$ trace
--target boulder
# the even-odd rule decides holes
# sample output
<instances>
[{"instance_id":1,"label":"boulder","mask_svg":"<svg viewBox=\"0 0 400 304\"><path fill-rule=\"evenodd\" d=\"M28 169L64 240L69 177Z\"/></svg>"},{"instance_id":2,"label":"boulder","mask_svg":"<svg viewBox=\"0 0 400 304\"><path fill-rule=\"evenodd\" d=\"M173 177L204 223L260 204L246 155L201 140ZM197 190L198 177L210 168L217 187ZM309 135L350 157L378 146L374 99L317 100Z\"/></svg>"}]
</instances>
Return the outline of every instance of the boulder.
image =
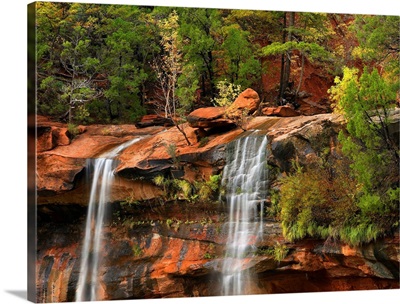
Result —
<instances>
[{"instance_id":1,"label":"boulder","mask_svg":"<svg viewBox=\"0 0 400 304\"><path fill-rule=\"evenodd\" d=\"M251 114L258 110L258 108L260 104L260 100L259 96L257 92L250 88L248 88L239 95L234 102L230 105L226 111L229 117L230 116L237 116L237 115L242 113L244 110L247 111L247 114Z\"/></svg>"},{"instance_id":2,"label":"boulder","mask_svg":"<svg viewBox=\"0 0 400 304\"><path fill-rule=\"evenodd\" d=\"M208 168L216 167L223 156L223 152L220 151L224 145L242 132L239 130L233 130L217 136L209 136L207 143L199 148L199 144L194 144L197 142L196 129L192 128L189 125L185 124L180 127L185 131L187 136L192 144L188 146L182 134L178 129L174 127L154 135L136 143L121 152L118 158L120 163L116 170L117 174L123 177L131 179L140 177L149 180L160 174L166 174L175 166L172 157L168 152L168 147L175 144L176 150L176 156L179 161L178 166L184 167L190 164L195 166L198 170L197 174L201 175L201 172L209 172Z\"/></svg>"},{"instance_id":3,"label":"boulder","mask_svg":"<svg viewBox=\"0 0 400 304\"><path fill-rule=\"evenodd\" d=\"M58 146L62 146L69 145L71 140L70 139L70 133L66 127L46 126L37 126L37 151L40 152L51 150Z\"/></svg>"},{"instance_id":4,"label":"boulder","mask_svg":"<svg viewBox=\"0 0 400 304\"><path fill-rule=\"evenodd\" d=\"M151 126L173 126L173 121L169 118L164 117L156 114L151 114L147 115L144 115L141 119L141 121L136 123L135 126L138 128L143 128Z\"/></svg>"},{"instance_id":5,"label":"boulder","mask_svg":"<svg viewBox=\"0 0 400 304\"><path fill-rule=\"evenodd\" d=\"M37 133L36 146L37 152L41 152L50 150L54 148L53 138L52 133L52 127L48 126L38 126L37 129Z\"/></svg>"},{"instance_id":6,"label":"boulder","mask_svg":"<svg viewBox=\"0 0 400 304\"><path fill-rule=\"evenodd\" d=\"M263 115L268 116L288 117L300 116L299 115L301 114L292 108L292 107L285 105L286 106L271 107L267 107L263 109L262 110Z\"/></svg>"},{"instance_id":7,"label":"boulder","mask_svg":"<svg viewBox=\"0 0 400 304\"><path fill-rule=\"evenodd\" d=\"M192 128L204 128L202 129L217 127L223 127L230 126L234 124L230 119L225 118L225 107L207 107L205 108L200 108L192 112L187 116L187 120L189 124Z\"/></svg>"},{"instance_id":8,"label":"boulder","mask_svg":"<svg viewBox=\"0 0 400 304\"><path fill-rule=\"evenodd\" d=\"M56 146L65 146L70 144L70 137L69 132L67 128L54 128L52 133L54 142ZM81 134L80 130L79 131Z\"/></svg>"},{"instance_id":9,"label":"boulder","mask_svg":"<svg viewBox=\"0 0 400 304\"><path fill-rule=\"evenodd\" d=\"M85 159L64 157L65 156L46 154L39 154L37 157L37 178L36 178L38 193L43 194L54 193L71 190L73 189L76 176L83 170L85 163Z\"/></svg>"}]
</instances>

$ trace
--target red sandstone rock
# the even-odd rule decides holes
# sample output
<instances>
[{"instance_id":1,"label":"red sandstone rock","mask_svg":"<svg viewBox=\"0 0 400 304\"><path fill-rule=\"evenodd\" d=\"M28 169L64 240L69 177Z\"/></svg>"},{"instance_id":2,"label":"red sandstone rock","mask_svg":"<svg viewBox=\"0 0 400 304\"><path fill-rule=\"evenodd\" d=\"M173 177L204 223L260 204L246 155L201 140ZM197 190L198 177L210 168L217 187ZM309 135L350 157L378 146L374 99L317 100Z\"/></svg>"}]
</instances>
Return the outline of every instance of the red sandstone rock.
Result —
<instances>
[{"instance_id":1,"label":"red sandstone rock","mask_svg":"<svg viewBox=\"0 0 400 304\"><path fill-rule=\"evenodd\" d=\"M260 104L260 100L259 96L257 92L250 88L248 88L239 95L233 103L229 107L226 111L228 114L228 116L237 116L238 111L239 112L243 112L243 110L246 110L247 114L251 114L258 110L259 104Z\"/></svg>"},{"instance_id":2,"label":"red sandstone rock","mask_svg":"<svg viewBox=\"0 0 400 304\"><path fill-rule=\"evenodd\" d=\"M278 107L268 107L263 109L262 111L263 115L268 116L288 117L300 116L299 115L301 114L289 106L280 106Z\"/></svg>"},{"instance_id":3,"label":"red sandstone rock","mask_svg":"<svg viewBox=\"0 0 400 304\"><path fill-rule=\"evenodd\" d=\"M134 125L139 128L143 128L151 126L173 126L173 121L169 118L163 117L159 115L155 114L148 114L150 115L145 115L140 119L142 120Z\"/></svg>"},{"instance_id":4,"label":"red sandstone rock","mask_svg":"<svg viewBox=\"0 0 400 304\"><path fill-rule=\"evenodd\" d=\"M69 133L67 128L55 128L52 133L54 142L56 146L64 146L69 145L71 140L70 141Z\"/></svg>"},{"instance_id":5,"label":"red sandstone rock","mask_svg":"<svg viewBox=\"0 0 400 304\"><path fill-rule=\"evenodd\" d=\"M52 133L52 127L48 126L38 126L37 129L37 133L36 146L37 152L41 152L50 150L54 148L53 138Z\"/></svg>"},{"instance_id":6,"label":"red sandstone rock","mask_svg":"<svg viewBox=\"0 0 400 304\"><path fill-rule=\"evenodd\" d=\"M182 134L174 127L138 142L124 150L118 158L121 162L117 169L117 173L125 177L131 178L139 176L143 176L147 178L152 178L160 174L166 173L174 165L171 158L167 151L170 145L176 145L176 153L182 165L194 164L199 169L196 178L203 179L208 179L213 167L220 157L212 150L223 145L232 140L238 135L242 133L242 130L233 130L220 135L210 136L207 144L200 148L197 142L197 137L194 129L186 124L181 126L185 131L192 145L187 144Z\"/></svg>"},{"instance_id":7,"label":"red sandstone rock","mask_svg":"<svg viewBox=\"0 0 400 304\"><path fill-rule=\"evenodd\" d=\"M39 154L37 157L37 187L38 191L53 192L59 192L68 190L72 190L74 185L74 180L77 174L83 170L85 159L62 157L64 156L45 154Z\"/></svg>"},{"instance_id":8,"label":"red sandstone rock","mask_svg":"<svg viewBox=\"0 0 400 304\"><path fill-rule=\"evenodd\" d=\"M205 108L201 108L197 109L192 112L187 116L187 120L189 124L192 128L204 128L202 129L217 127L222 127L226 126L233 125L232 121L224 117L225 111L225 107L209 107Z\"/></svg>"},{"instance_id":9,"label":"red sandstone rock","mask_svg":"<svg viewBox=\"0 0 400 304\"><path fill-rule=\"evenodd\" d=\"M70 192L76 187L77 178L79 174L85 167L86 159L97 157L103 153L120 144L137 136L153 134L164 128L158 127L146 128L145 131L138 130L135 126L129 125L106 125L78 126L79 135L71 141L68 134L68 130L65 124L50 121L45 117L39 116L37 120L37 167L36 174L37 178L36 185L39 192L39 200L50 201L46 196L42 196L43 193L50 194L58 194L62 192L69 191L73 203L83 204L87 202L80 192ZM122 188L119 198L123 195L128 196L128 190L135 193L134 199L142 199L153 198L160 193L158 188L147 184L139 183L134 186L130 185ZM118 185L124 185L121 181ZM135 191L131 190L136 187Z\"/></svg>"},{"instance_id":10,"label":"red sandstone rock","mask_svg":"<svg viewBox=\"0 0 400 304\"><path fill-rule=\"evenodd\" d=\"M224 232L222 220L209 224L202 224L201 220L207 216L214 216L204 212L221 211L218 206L190 204L171 204L166 206L153 202L153 204L136 206L124 220L105 227L103 245L104 262L100 268L102 299L128 299L137 298L207 296L220 294L218 268L213 266L222 261L225 241L227 236ZM284 243L289 247L288 255L278 263L270 255L259 256L245 265L257 273L257 293L303 292L341 290L399 288L398 269L399 234L391 238L357 248L350 248L337 241L332 242L312 240L299 241L295 243ZM39 237L37 270L38 302L73 301L73 291L76 285L83 230L79 222L68 224L56 222L39 226ZM74 184L75 177L83 167L84 157L89 157L125 140L109 134L132 134L125 129L109 126L104 136L102 125L95 130L91 128L77 138L68 146L59 146L50 151L39 153L38 162L43 169L37 171L42 191L47 189L48 185L69 187ZM210 169L212 149L230 141L241 134L242 130L233 130L210 139L206 146L198 149L198 145L187 146L182 136L175 127L144 139L122 153L120 170L129 170L140 164L147 170L158 170L160 162L171 166L164 144L175 143L182 162L196 161L197 166ZM293 138L314 138L328 121L334 124L340 124L340 117L331 115L320 115L313 117L282 118L272 117L258 117L252 120L249 126L263 130L271 136L271 149L280 155L287 150L283 145L289 141L296 146L296 154L309 150L304 141L296 142ZM117 192L126 196L124 190L148 192L154 191L150 183L134 184L124 178L116 178ZM265 222L268 234L263 241L268 247L284 241L279 223ZM70 201L63 201L56 196L41 208L55 212L52 207L71 213ZM195 140L194 129L184 125L190 139ZM185 171L186 175L196 180L200 177L195 175L195 170ZM139 221L148 220L148 216L154 221L145 225L133 223ZM133 254L133 246L139 246L140 254ZM166 219L173 219L174 224L166 225ZM184 220L197 221L192 224L184 224ZM178 226L176 217L182 221Z\"/></svg>"}]
</instances>

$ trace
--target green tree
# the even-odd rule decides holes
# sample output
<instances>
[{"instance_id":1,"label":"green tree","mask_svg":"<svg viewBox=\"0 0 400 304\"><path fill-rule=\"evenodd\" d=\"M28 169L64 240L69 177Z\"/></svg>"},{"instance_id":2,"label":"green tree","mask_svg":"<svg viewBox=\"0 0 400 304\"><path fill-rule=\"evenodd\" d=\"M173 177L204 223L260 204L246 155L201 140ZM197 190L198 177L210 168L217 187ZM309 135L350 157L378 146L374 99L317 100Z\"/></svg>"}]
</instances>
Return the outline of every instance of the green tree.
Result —
<instances>
[{"instance_id":1,"label":"green tree","mask_svg":"<svg viewBox=\"0 0 400 304\"><path fill-rule=\"evenodd\" d=\"M224 64L222 70L223 77L226 77L231 83L245 87L250 87L253 83L258 83L261 77L261 64L257 57L257 52L260 48L259 45L251 44L249 38L250 33L241 29L241 28L236 25L225 26L222 30L223 34L223 42L221 46L221 51Z\"/></svg>"},{"instance_id":2,"label":"green tree","mask_svg":"<svg viewBox=\"0 0 400 304\"><path fill-rule=\"evenodd\" d=\"M76 106L78 110L78 117L84 118L88 115L83 115L86 111L86 105L91 100L99 96L101 93L96 94L95 88L92 80L96 73L99 60L91 57L89 52L90 40L86 38L87 34L86 29L76 24L73 28L67 40L64 41L62 45L63 48L60 54L60 61L65 72L68 76L61 88L61 100L65 100L68 107L68 122L72 123L73 110Z\"/></svg>"},{"instance_id":3,"label":"green tree","mask_svg":"<svg viewBox=\"0 0 400 304\"><path fill-rule=\"evenodd\" d=\"M346 132L340 132L339 137L344 154L352 161L351 168L359 186L356 194L357 204L361 211L360 225L373 223L378 225L382 232L387 231L398 225L397 211L399 207L399 177L398 173L399 161L399 149L398 142L390 131L390 127L392 111L395 106L396 89L378 73L377 69L369 70L366 66L359 80L353 70L345 69L342 82L337 79L335 87L330 90L334 98L339 96L337 109L343 114L347 121Z\"/></svg>"},{"instance_id":4,"label":"green tree","mask_svg":"<svg viewBox=\"0 0 400 304\"><path fill-rule=\"evenodd\" d=\"M38 35L37 39L38 73L38 82L39 86L38 95L38 112L46 114L55 115L61 118L68 118L70 122L74 120L84 122L88 117L87 105L94 99L101 97L102 93L97 86L95 79L97 77L99 61L97 55L99 38L96 32L100 25L98 15L101 10L99 6L90 4L46 3L38 3L37 18Z\"/></svg>"},{"instance_id":5,"label":"green tree","mask_svg":"<svg viewBox=\"0 0 400 304\"><path fill-rule=\"evenodd\" d=\"M38 3L38 46L37 51L39 64L38 68L39 98L38 107L39 113L74 119L83 122L90 119L110 121L114 119L121 121L134 121L144 113L143 103L145 92L145 83L151 76L153 72L148 65L149 57L158 51L153 30L147 16L151 11L147 8L141 8L132 6L87 4L75 3Z\"/></svg>"},{"instance_id":6,"label":"green tree","mask_svg":"<svg viewBox=\"0 0 400 304\"><path fill-rule=\"evenodd\" d=\"M281 70L280 87L278 97L279 104L287 93L289 85L291 72L291 64L295 56L295 52L299 54L301 62L300 75L297 87L294 91L294 102L302 84L305 58L312 62L322 62L326 61L330 58L330 54L327 50L326 46L326 39L330 32L326 14L308 13L297 14L293 12L288 13L283 13L282 38L282 42L274 42L264 47L262 51L265 56L278 55L282 55L281 64ZM289 13L289 19L287 16Z\"/></svg>"},{"instance_id":7,"label":"green tree","mask_svg":"<svg viewBox=\"0 0 400 304\"><path fill-rule=\"evenodd\" d=\"M105 44L101 55L102 59L102 68L103 74L108 75L108 85L105 89L106 105L110 119L117 118L127 121L135 121L146 112L143 107L146 97L146 91L145 84L151 77L153 73L148 64L148 63L159 50L156 37L156 29L149 16L151 11L145 8L125 5L108 6L108 18L107 23L102 29L102 35L105 36Z\"/></svg>"},{"instance_id":8,"label":"green tree","mask_svg":"<svg viewBox=\"0 0 400 304\"><path fill-rule=\"evenodd\" d=\"M239 25L242 30L249 33L249 41L252 43L264 44L272 41L276 41L280 39L281 35L282 25L281 26L282 13L280 12L256 10L244 10L226 10L224 17L224 25Z\"/></svg>"},{"instance_id":9,"label":"green tree","mask_svg":"<svg viewBox=\"0 0 400 304\"><path fill-rule=\"evenodd\" d=\"M215 95L215 52L218 47L218 32L221 27L221 18L220 11L215 9L204 9L182 8L177 10L181 17L181 25L179 29L179 34L182 40L182 50L184 54L184 63L185 69L196 73L198 82L203 96L208 95L212 99ZM185 77L185 73L180 77ZM196 76L192 74L194 78Z\"/></svg>"},{"instance_id":10,"label":"green tree","mask_svg":"<svg viewBox=\"0 0 400 304\"><path fill-rule=\"evenodd\" d=\"M181 41L178 33L179 25L179 16L175 10L169 14L167 18L160 20L159 24L161 39L161 44L163 49L163 53L153 61L153 68L156 73L162 95L161 97L164 103L164 114L166 118L170 118L176 127L183 135L188 145L192 145L191 144L183 128L179 123L177 115L177 110L179 106L179 101L177 93L178 79L182 72L182 60Z\"/></svg>"},{"instance_id":11,"label":"green tree","mask_svg":"<svg viewBox=\"0 0 400 304\"><path fill-rule=\"evenodd\" d=\"M367 62L372 63L381 68L395 77L394 79L398 78L399 72L400 48L400 37L399 33L400 25L400 20L399 16L394 16L376 15L372 16L366 15L357 15L352 28L358 39L359 47L355 48L353 52L353 55L361 58Z\"/></svg>"}]
</instances>

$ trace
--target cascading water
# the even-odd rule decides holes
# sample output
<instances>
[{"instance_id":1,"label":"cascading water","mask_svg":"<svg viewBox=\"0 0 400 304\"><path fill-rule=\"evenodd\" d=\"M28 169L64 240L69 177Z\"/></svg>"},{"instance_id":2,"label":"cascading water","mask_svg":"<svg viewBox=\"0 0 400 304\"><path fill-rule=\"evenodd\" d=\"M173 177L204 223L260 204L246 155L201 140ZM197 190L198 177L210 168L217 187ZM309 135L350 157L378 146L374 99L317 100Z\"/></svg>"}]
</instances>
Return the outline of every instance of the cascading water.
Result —
<instances>
[{"instance_id":1,"label":"cascading water","mask_svg":"<svg viewBox=\"0 0 400 304\"><path fill-rule=\"evenodd\" d=\"M228 145L226 164L223 171L222 184L226 189L226 198L229 210L228 236L225 256L222 267L222 295L238 295L252 293L246 283L249 282L250 276L248 268L248 263L255 254L256 248L256 243L262 238L263 230L263 219L260 213L263 209L263 202L266 197L268 182L268 173L266 164L267 142L267 137L259 135L256 131L244 137L243 137Z\"/></svg>"},{"instance_id":2,"label":"cascading water","mask_svg":"<svg viewBox=\"0 0 400 304\"><path fill-rule=\"evenodd\" d=\"M102 237L102 228L106 207L106 203L109 202L111 188L114 178L114 170L117 163L115 159L118 154L123 150L141 139L142 138L135 138L119 146L95 159L87 159L87 169L93 169L93 179L91 187L85 230L78 283L76 293L76 301L95 301L98 297L99 277L98 273L100 256L100 248Z\"/></svg>"}]
</instances>

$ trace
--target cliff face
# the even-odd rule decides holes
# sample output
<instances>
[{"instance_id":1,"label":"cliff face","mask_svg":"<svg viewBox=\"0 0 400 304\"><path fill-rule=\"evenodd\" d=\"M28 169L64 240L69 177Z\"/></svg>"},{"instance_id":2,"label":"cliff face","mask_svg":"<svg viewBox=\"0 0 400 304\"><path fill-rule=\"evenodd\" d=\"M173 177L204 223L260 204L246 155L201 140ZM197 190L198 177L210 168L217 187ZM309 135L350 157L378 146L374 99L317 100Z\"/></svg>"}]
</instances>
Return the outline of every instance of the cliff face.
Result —
<instances>
[{"instance_id":1,"label":"cliff face","mask_svg":"<svg viewBox=\"0 0 400 304\"><path fill-rule=\"evenodd\" d=\"M81 134L73 139L62 125L56 125L42 119L40 127L46 131L40 132L37 170L38 184L38 237L37 276L38 302L73 301L78 279L88 198L88 184L86 180L86 158L92 158L129 139L139 137L143 139L124 150L119 157L120 162L116 170L116 178L104 226L100 274L100 291L102 299L122 299L220 295L221 268L228 231L227 223L228 211L224 203L191 201L178 196L171 200L161 187L155 185L152 179L161 173L168 176L175 167L180 167L184 179L190 182L208 180L210 176L221 173L225 162L225 146L244 132L238 128L207 132L206 140L200 140L198 130L185 125L185 130L192 144L188 146L176 128L152 127L140 129L130 126L92 126L80 129ZM400 252L398 235L356 248L331 240L323 241L310 239L291 244L283 239L280 223L265 215L264 236L259 248L274 248L277 243L285 245L285 254L278 259L269 251L260 251L257 256L246 261L246 265L256 278L252 293L274 293L343 290L399 288L399 270ZM258 129L269 137L269 165L276 168L274 178L288 171L291 159L295 158L304 164L316 156L320 145L327 145L334 153L337 133L343 126L342 118L331 113L307 117L255 117L245 125L247 129ZM168 152L169 146L175 146L175 158Z\"/></svg>"}]
</instances>

